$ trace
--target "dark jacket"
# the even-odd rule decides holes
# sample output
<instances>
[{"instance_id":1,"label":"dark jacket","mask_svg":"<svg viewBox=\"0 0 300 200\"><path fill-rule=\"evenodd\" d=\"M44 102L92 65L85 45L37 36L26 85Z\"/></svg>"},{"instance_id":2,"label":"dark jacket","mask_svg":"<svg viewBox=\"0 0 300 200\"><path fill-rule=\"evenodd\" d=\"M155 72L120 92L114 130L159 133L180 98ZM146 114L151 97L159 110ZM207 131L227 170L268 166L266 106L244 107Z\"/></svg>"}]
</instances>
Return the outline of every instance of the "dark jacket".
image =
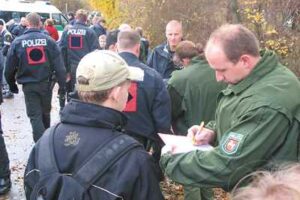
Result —
<instances>
[{"instance_id":1,"label":"dark jacket","mask_svg":"<svg viewBox=\"0 0 300 200\"><path fill-rule=\"evenodd\" d=\"M101 35L106 35L106 29L102 26L99 24L95 24L97 25L92 25L90 28L95 31L97 38Z\"/></svg>"},{"instance_id":2,"label":"dark jacket","mask_svg":"<svg viewBox=\"0 0 300 200\"><path fill-rule=\"evenodd\" d=\"M86 24L80 22L76 22L73 26L71 26L63 32L59 45L62 51L63 56L66 68L69 73L72 67L74 72L75 72L77 68L78 64L82 57L83 57L90 52L94 51L94 50L99 48L99 44L98 39L94 31L89 28Z\"/></svg>"},{"instance_id":3,"label":"dark jacket","mask_svg":"<svg viewBox=\"0 0 300 200\"><path fill-rule=\"evenodd\" d=\"M21 35L27 30L26 26L23 26L20 24L16 26L11 30L11 34L15 37L17 37Z\"/></svg>"},{"instance_id":4,"label":"dark jacket","mask_svg":"<svg viewBox=\"0 0 300 200\"><path fill-rule=\"evenodd\" d=\"M0 50L4 57L5 55L6 57L9 48L13 39L12 35L11 34L8 30L4 29L0 35Z\"/></svg>"},{"instance_id":5,"label":"dark jacket","mask_svg":"<svg viewBox=\"0 0 300 200\"><path fill-rule=\"evenodd\" d=\"M61 117L61 124L56 128L54 139L54 149L57 165L61 173L73 174L76 170L80 168L85 161L99 146L103 145L121 131L126 122L126 118L122 113L112 109L93 104L85 103L76 100L72 100L66 106L62 112ZM88 195L90 199L99 199L104 200L117 199L113 194L121 196L126 200L158 200L163 199L160 189L157 174L157 170L152 159L146 151L141 148L137 148L131 150L112 165L105 174L92 184L103 189L101 190L91 186L88 190ZM32 170L37 168L35 159L38 152L37 143L31 152L26 169L25 174ZM25 177L25 186L27 193L27 197L31 192L31 188L28 188L28 183ZM76 135L75 139L79 142L78 143L68 140L71 134Z\"/></svg>"},{"instance_id":6,"label":"dark jacket","mask_svg":"<svg viewBox=\"0 0 300 200\"><path fill-rule=\"evenodd\" d=\"M172 60L173 54L166 43L164 43L154 48L153 51L149 57L147 62L148 66L154 69L161 74L162 78L164 79L168 79L171 77L171 73L176 70L179 69L174 63Z\"/></svg>"},{"instance_id":7,"label":"dark jacket","mask_svg":"<svg viewBox=\"0 0 300 200\"><path fill-rule=\"evenodd\" d=\"M15 39L11 45L7 56L6 65L5 76L11 90L15 91L15 79L16 77L19 84L31 83L35 83L48 81L54 72L58 80L59 87L64 89L65 83L65 78L66 74L60 51L54 40L37 29L32 28L25 31L23 35Z\"/></svg>"},{"instance_id":8,"label":"dark jacket","mask_svg":"<svg viewBox=\"0 0 300 200\"><path fill-rule=\"evenodd\" d=\"M141 62L135 55L131 53L124 52L119 54L128 64L130 66L134 66L140 68L144 70L144 80L141 82L134 83L131 85L130 92L133 97L127 104L125 111L126 115L128 118L128 123L125 129L129 132L133 134L137 134L152 140L156 140L158 136L157 135L158 132L169 132L170 128L171 118L171 107L170 98L162 79L160 75L154 70L150 68ZM136 87L136 92L134 92L134 87Z\"/></svg>"},{"instance_id":9,"label":"dark jacket","mask_svg":"<svg viewBox=\"0 0 300 200\"><path fill-rule=\"evenodd\" d=\"M3 74L4 65L3 61L4 63L4 59L2 54L0 51L0 74ZM2 84L0 84L0 104L4 103L3 102L2 89ZM2 83L2 80L3 76L0 76L0 83ZM0 118L0 123L1 123L1 119ZM1 128L1 124L0 125Z\"/></svg>"}]
</instances>

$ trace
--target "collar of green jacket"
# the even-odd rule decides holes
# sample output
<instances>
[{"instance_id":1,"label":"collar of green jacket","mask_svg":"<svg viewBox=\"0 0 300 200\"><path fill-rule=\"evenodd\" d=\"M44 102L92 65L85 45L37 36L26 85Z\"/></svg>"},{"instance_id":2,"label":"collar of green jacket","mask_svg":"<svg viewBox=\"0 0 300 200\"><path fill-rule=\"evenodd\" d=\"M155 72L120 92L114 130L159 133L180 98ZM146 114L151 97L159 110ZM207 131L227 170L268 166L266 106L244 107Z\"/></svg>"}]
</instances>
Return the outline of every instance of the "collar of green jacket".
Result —
<instances>
[{"instance_id":1,"label":"collar of green jacket","mask_svg":"<svg viewBox=\"0 0 300 200\"><path fill-rule=\"evenodd\" d=\"M253 70L247 77L238 83L234 85L229 85L226 90L222 91L226 96L232 92L236 95L240 93L249 87L254 83L270 72L278 66L278 59L276 55L273 51L265 50L261 50L260 55L261 53L261 58L254 69Z\"/></svg>"},{"instance_id":2,"label":"collar of green jacket","mask_svg":"<svg viewBox=\"0 0 300 200\"><path fill-rule=\"evenodd\" d=\"M207 61L199 56L196 56L192 58L189 64L189 66L194 64L197 63L203 64L207 64Z\"/></svg>"}]
</instances>

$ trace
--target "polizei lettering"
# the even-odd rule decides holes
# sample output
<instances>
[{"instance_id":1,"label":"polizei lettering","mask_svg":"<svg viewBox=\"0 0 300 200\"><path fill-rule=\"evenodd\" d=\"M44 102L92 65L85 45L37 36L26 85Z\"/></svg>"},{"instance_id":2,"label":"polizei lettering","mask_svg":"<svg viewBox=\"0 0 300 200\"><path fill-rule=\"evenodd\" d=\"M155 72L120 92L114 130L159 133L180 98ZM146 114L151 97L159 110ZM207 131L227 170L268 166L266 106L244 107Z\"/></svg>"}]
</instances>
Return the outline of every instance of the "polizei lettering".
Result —
<instances>
[{"instance_id":1,"label":"polizei lettering","mask_svg":"<svg viewBox=\"0 0 300 200\"><path fill-rule=\"evenodd\" d=\"M86 35L86 30L84 29L69 29L67 33L69 36L69 34L74 35Z\"/></svg>"},{"instance_id":2,"label":"polizei lettering","mask_svg":"<svg viewBox=\"0 0 300 200\"><path fill-rule=\"evenodd\" d=\"M24 48L28 47L41 46L47 46L47 40L45 39L30 39L26 40L22 40L22 47L26 47Z\"/></svg>"}]
</instances>

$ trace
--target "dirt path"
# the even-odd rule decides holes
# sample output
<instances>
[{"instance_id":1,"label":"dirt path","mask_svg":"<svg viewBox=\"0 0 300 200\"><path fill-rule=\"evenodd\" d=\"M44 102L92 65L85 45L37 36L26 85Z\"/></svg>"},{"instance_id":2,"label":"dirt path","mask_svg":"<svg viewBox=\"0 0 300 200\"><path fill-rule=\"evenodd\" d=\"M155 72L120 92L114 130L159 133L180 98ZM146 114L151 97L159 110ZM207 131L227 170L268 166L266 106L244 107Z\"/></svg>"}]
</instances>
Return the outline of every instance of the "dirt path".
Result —
<instances>
[{"instance_id":1,"label":"dirt path","mask_svg":"<svg viewBox=\"0 0 300 200\"><path fill-rule=\"evenodd\" d=\"M4 132L4 136L10 160L11 175L12 181L12 186L11 190L8 195L2 196L1 195L0 200L25 200L23 186L23 176L24 170L27 160L29 154L33 145L33 142L31 129L30 122L26 114L24 98L21 86L19 86L20 93L16 95L13 99L5 100L1 106L2 120L2 127ZM51 124L52 124L58 121L58 102L55 94L52 100ZM55 87L53 95L57 90Z\"/></svg>"}]
</instances>

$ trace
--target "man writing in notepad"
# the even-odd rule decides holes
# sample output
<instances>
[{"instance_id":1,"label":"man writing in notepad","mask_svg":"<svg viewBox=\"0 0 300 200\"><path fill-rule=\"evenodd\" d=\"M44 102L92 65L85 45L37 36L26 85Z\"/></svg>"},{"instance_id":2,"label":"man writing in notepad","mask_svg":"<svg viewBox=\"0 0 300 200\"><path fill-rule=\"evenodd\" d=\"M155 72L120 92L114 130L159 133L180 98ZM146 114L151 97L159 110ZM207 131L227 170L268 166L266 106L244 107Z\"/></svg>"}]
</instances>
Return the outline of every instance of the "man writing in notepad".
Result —
<instances>
[{"instance_id":1,"label":"man writing in notepad","mask_svg":"<svg viewBox=\"0 0 300 200\"><path fill-rule=\"evenodd\" d=\"M214 69L217 81L222 81L229 84L227 88L223 90L218 98L218 104L215 121L208 123L199 134L198 132L199 126L194 126L189 129L189 135L194 136L198 144L212 143L216 148L209 151L194 151L177 155L163 148L163 154L161 160L161 166L171 179L186 186L201 187L201 192L198 197L193 197L188 199L208 199L212 197L204 197L200 194L208 188L220 187L229 192L236 185L238 181L251 172L262 169L270 170L277 164L281 164L285 162L298 162L300 153L300 138L299 134L300 120L300 83L292 72L280 64L274 52L268 51L259 51L259 42L251 31L241 25L224 25L212 33L205 49L205 55L210 65Z\"/></svg>"}]
</instances>

